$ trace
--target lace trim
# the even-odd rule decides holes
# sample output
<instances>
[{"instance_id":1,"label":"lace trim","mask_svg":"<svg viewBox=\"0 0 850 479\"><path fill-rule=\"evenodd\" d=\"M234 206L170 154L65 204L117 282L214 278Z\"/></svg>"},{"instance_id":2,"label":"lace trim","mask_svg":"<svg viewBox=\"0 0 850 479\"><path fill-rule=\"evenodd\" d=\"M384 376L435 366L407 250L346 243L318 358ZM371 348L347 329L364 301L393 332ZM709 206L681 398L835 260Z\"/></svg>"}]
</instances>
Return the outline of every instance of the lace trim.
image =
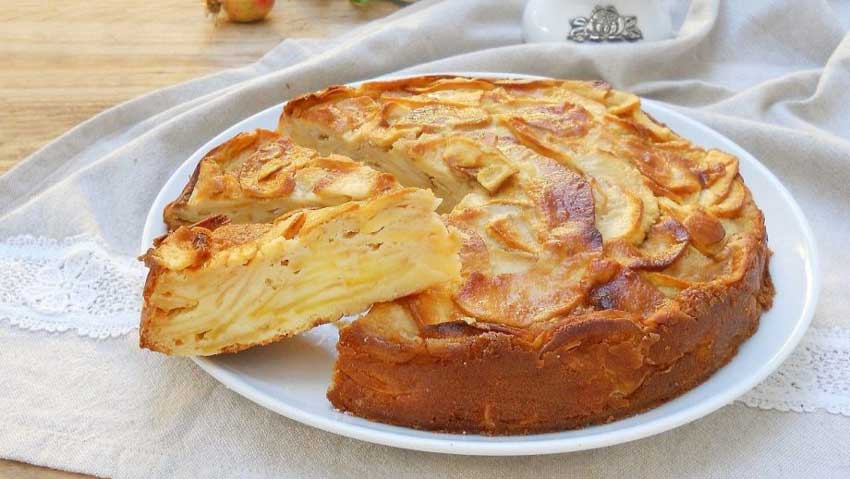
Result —
<instances>
[{"instance_id":1,"label":"lace trim","mask_svg":"<svg viewBox=\"0 0 850 479\"><path fill-rule=\"evenodd\" d=\"M142 289L146 272L144 266L134 258L109 253L106 246L96 237L88 235L76 236L60 240L24 235L0 240L0 319L27 330L58 332L73 330L80 335L95 338L115 337L129 333L138 326ZM784 411L809 412L820 410L850 417L850 329L834 328L811 328L798 347L778 371L738 401L751 407Z\"/></svg>"},{"instance_id":2,"label":"lace trim","mask_svg":"<svg viewBox=\"0 0 850 479\"><path fill-rule=\"evenodd\" d=\"M135 258L111 254L98 238L88 235L75 236L59 240L28 235L23 235L0 240L0 319L27 330L57 332L73 330L84 337L105 338L127 334L138 326L141 301L140 293L145 277L145 267Z\"/></svg>"},{"instance_id":3,"label":"lace trim","mask_svg":"<svg viewBox=\"0 0 850 479\"><path fill-rule=\"evenodd\" d=\"M799 345L781 367L755 388L738 400L751 407L784 411L807 412L821 410L850 417L850 329L838 328L816 328L812 327L806 334Z\"/></svg>"}]
</instances>

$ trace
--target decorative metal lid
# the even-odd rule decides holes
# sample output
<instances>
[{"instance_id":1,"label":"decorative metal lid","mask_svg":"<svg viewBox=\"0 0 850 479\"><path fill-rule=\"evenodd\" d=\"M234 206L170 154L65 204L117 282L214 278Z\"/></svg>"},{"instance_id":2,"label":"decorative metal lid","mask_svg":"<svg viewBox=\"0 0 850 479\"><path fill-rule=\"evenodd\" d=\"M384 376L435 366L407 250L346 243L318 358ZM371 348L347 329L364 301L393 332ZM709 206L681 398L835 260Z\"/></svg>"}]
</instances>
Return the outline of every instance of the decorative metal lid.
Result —
<instances>
[{"instance_id":1,"label":"decorative metal lid","mask_svg":"<svg viewBox=\"0 0 850 479\"><path fill-rule=\"evenodd\" d=\"M591 41L595 42L612 41L636 41L642 39L643 35L637 24L637 16L631 15L621 15L613 5L603 6L596 5L589 17L575 17L570 20L571 29L566 39L578 42Z\"/></svg>"},{"instance_id":2,"label":"decorative metal lid","mask_svg":"<svg viewBox=\"0 0 850 479\"><path fill-rule=\"evenodd\" d=\"M614 43L629 44L634 42L655 41L673 37L672 14L668 6L661 0L529 0L526 6L523 19L523 33L526 42L574 42L578 44L589 45Z\"/></svg>"}]
</instances>

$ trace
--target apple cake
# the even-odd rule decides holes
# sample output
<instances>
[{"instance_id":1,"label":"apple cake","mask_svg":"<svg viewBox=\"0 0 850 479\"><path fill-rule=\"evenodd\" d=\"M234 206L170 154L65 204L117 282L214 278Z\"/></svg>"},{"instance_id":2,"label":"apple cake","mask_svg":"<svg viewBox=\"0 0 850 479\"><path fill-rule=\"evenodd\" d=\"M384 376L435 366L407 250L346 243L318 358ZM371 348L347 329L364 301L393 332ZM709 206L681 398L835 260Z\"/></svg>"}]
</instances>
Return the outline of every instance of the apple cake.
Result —
<instances>
[{"instance_id":1,"label":"apple cake","mask_svg":"<svg viewBox=\"0 0 850 479\"><path fill-rule=\"evenodd\" d=\"M740 344L756 330L761 312L770 306L773 293L767 269L769 254L763 217L739 174L737 158L720 151L700 148L641 111L639 98L599 82L494 79L429 76L329 88L287 102L278 129L298 144L326 154L341 154L391 175L407 187L432 190L443 201L439 207L445 225L461 239L459 274L419 291L375 304L367 315L341 328L336 365L327 397L336 408L372 420L430 430L493 434L516 434L558 430L605 422L643 411L693 388L732 358ZM370 275L376 289L402 270L395 266L387 277ZM326 287L326 276L317 276L316 294ZM381 254L374 258L377 264L390 259Z\"/></svg>"},{"instance_id":2,"label":"apple cake","mask_svg":"<svg viewBox=\"0 0 850 479\"><path fill-rule=\"evenodd\" d=\"M241 133L207 153L197 166L190 180L179 197L165 208L164 219L169 231L201 221L211 216L224 215L233 223L257 223L268 222L285 213L295 209L338 205L347 201L367 199L400 186L391 175L365 166L339 155L321 156L314 150L296 145L290 140L273 131L258 129L253 131Z\"/></svg>"},{"instance_id":3,"label":"apple cake","mask_svg":"<svg viewBox=\"0 0 850 479\"><path fill-rule=\"evenodd\" d=\"M311 150L296 145L274 132L260 130L241 134L209 153L200 163L182 195L165 209L165 221L173 231L156 242L143 258L150 269L145 287L140 336L141 346L171 355L206 355L236 351L294 335L316 325L365 311L373 303L390 301L450 280L459 275L459 238L450 232L435 211L440 201L428 190L400 186L391 176L338 156L323 157Z\"/></svg>"}]
</instances>

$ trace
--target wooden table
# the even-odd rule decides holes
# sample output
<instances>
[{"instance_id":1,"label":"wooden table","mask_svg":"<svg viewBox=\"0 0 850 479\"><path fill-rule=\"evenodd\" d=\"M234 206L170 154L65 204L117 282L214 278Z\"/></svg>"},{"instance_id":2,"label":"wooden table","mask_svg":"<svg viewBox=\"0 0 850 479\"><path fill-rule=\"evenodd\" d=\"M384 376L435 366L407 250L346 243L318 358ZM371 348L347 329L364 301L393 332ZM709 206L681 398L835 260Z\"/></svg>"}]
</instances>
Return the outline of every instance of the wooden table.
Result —
<instances>
[{"instance_id":1,"label":"wooden table","mask_svg":"<svg viewBox=\"0 0 850 479\"><path fill-rule=\"evenodd\" d=\"M388 0L373 0L361 8L345 0L278 0L269 18L262 23L243 25L225 22L216 27L204 14L201 0L13 0L0 7L0 113L0 173L73 126L107 108L150 91L223 69L253 62L285 38L332 36L397 10L398 6Z\"/></svg>"},{"instance_id":2,"label":"wooden table","mask_svg":"<svg viewBox=\"0 0 850 479\"><path fill-rule=\"evenodd\" d=\"M252 62L284 39L290 37L323 37L335 35L397 10L399 6L387 0L373 0L363 7L354 6L346 0L278 0L268 20L257 24L240 25L223 22L217 26L205 17L200 0L15 0L5 3L0 10L0 113L0 174L66 130L103 110L144 93L219 70ZM0 479L45 477L50 478L87 477L0 459Z\"/></svg>"}]
</instances>

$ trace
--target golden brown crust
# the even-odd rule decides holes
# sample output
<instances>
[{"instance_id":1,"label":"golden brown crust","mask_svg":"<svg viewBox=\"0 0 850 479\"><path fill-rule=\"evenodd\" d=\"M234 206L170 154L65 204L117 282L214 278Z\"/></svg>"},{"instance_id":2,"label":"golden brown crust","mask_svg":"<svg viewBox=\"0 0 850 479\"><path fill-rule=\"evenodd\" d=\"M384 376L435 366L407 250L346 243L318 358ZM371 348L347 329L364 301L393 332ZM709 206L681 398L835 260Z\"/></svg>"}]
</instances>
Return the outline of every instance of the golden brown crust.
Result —
<instances>
[{"instance_id":1,"label":"golden brown crust","mask_svg":"<svg viewBox=\"0 0 850 479\"><path fill-rule=\"evenodd\" d=\"M253 223L270 222L287 211L299 208L333 206L350 201L362 200L400 187L392 175L369 168L344 157L336 155L321 156L314 151L297 145L287 138L274 131L258 129L240 134L208 152L196 167L189 181L177 198L166 206L163 216L169 231L198 222L211 215L226 215L233 223Z\"/></svg>"},{"instance_id":2,"label":"golden brown crust","mask_svg":"<svg viewBox=\"0 0 850 479\"><path fill-rule=\"evenodd\" d=\"M610 310L569 317L548 326L535 337L466 325L460 335L439 334L416 341L388 341L383 333L376 335L358 321L340 331L339 356L328 398L336 407L373 420L422 429L489 434L527 434L574 428L615 420L649 409L696 386L733 357L739 344L755 332L763 306L753 300L769 288L761 281L768 252L764 248L752 252L745 277L726 287L700 288L686 293L690 300L659 310L643 323L637 316ZM375 306L377 316L381 309L395 305Z\"/></svg>"},{"instance_id":3,"label":"golden brown crust","mask_svg":"<svg viewBox=\"0 0 850 479\"><path fill-rule=\"evenodd\" d=\"M650 408L697 385L733 356L739 344L753 333L773 294L767 270L768 253L763 218L738 173L737 159L723 152L698 148L643 112L638 98L599 82L467 79L440 76L367 83L358 88L335 87L288 102L279 128L304 145L334 150L394 171L402 183L431 184L447 208L446 220L462 237L460 279L381 306L340 332L339 355L328 397L336 407L370 419L425 429L503 434L549 431L608 421Z\"/></svg>"}]
</instances>

